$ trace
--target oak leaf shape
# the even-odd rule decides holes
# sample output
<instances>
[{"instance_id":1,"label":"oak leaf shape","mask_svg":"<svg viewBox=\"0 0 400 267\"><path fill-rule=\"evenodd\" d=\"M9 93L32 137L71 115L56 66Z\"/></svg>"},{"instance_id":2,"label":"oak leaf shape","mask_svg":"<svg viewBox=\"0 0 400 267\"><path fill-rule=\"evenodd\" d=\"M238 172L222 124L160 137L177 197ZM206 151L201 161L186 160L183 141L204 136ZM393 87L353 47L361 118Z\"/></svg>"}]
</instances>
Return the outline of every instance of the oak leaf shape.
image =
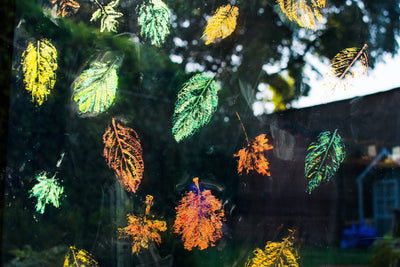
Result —
<instances>
[{"instance_id":1,"label":"oak leaf shape","mask_svg":"<svg viewBox=\"0 0 400 267\"><path fill-rule=\"evenodd\" d=\"M128 127L125 127L116 122L113 117L112 124L108 128L103 136L103 142L105 146L103 151L103 155L109 167L114 170L116 176L120 183L127 191L135 193L137 190L142 178L144 169L144 164L142 156L142 148L137 133L132 129Z\"/></svg>"},{"instance_id":2,"label":"oak leaf shape","mask_svg":"<svg viewBox=\"0 0 400 267\"><path fill-rule=\"evenodd\" d=\"M309 181L307 192L310 194L317 187L323 182L328 182L333 176L339 168L345 157L344 144L341 140L341 138L336 129L332 135L330 131L322 132L318 137L318 142L312 142L309 146L307 150L307 154L305 160L305 176Z\"/></svg>"},{"instance_id":3,"label":"oak leaf shape","mask_svg":"<svg viewBox=\"0 0 400 267\"><path fill-rule=\"evenodd\" d=\"M75 246L71 246L69 252L66 254L64 262L63 267L97 267L99 263L95 260L94 260L92 255L88 252L87 251L82 249L78 250Z\"/></svg>"},{"instance_id":4,"label":"oak leaf shape","mask_svg":"<svg viewBox=\"0 0 400 267\"><path fill-rule=\"evenodd\" d=\"M227 5L219 7L216 11L214 15L207 21L207 24L202 37L206 38L205 44L207 45L212 43L216 41L220 38L223 39L227 37L233 33L236 27L237 21L237 17L239 13L239 9L237 7L227 4Z\"/></svg>"},{"instance_id":5,"label":"oak leaf shape","mask_svg":"<svg viewBox=\"0 0 400 267\"><path fill-rule=\"evenodd\" d=\"M321 22L322 18L321 9L325 7L327 1L323 0L277 0L277 4L278 3L282 11L288 18L291 21L298 22L299 26L310 29L316 30L316 23Z\"/></svg>"},{"instance_id":6,"label":"oak leaf shape","mask_svg":"<svg viewBox=\"0 0 400 267\"><path fill-rule=\"evenodd\" d=\"M234 157L239 157L238 162L238 174L243 174L244 170L247 174L251 171L255 171L260 174L270 176L269 163L265 156L265 152L272 149L274 145L268 144L268 139L266 138L266 134L262 134L257 136L254 141L248 143L246 147L239 150L238 153L234 154Z\"/></svg>"},{"instance_id":7,"label":"oak leaf shape","mask_svg":"<svg viewBox=\"0 0 400 267\"><path fill-rule=\"evenodd\" d=\"M56 83L56 71L58 66L57 61L57 51L51 42L46 39L41 39L36 42L36 45L31 42L29 42L27 49L23 52L21 61L23 74L24 74L24 81L26 90L30 92L32 96L32 102L36 101L39 106L45 101Z\"/></svg>"},{"instance_id":8,"label":"oak leaf shape","mask_svg":"<svg viewBox=\"0 0 400 267\"><path fill-rule=\"evenodd\" d=\"M159 0L150 0L143 3L140 8L139 13L138 19L138 23L141 27L141 34L146 38L150 40L152 45L159 47L165 40L166 36L170 33L169 29L171 24L171 12L167 5L163 1Z\"/></svg>"},{"instance_id":9,"label":"oak leaf shape","mask_svg":"<svg viewBox=\"0 0 400 267\"><path fill-rule=\"evenodd\" d=\"M36 211L42 214L45 212L45 205L50 203L57 208L60 206L59 200L64 190L63 186L60 186L55 174L50 178L46 177L49 175L44 171L35 176L37 183L33 187L30 191L29 189L30 197L37 197Z\"/></svg>"},{"instance_id":10,"label":"oak leaf shape","mask_svg":"<svg viewBox=\"0 0 400 267\"><path fill-rule=\"evenodd\" d=\"M331 69L333 76L338 77L338 82L333 86L332 90L334 90L338 83L342 80L346 78L354 77L355 73L354 72L353 67L357 61L361 64L362 69L361 74L365 74L367 71L369 66L368 63L367 49L368 47L366 43L362 48L354 47L344 49L337 54L335 56L331 61Z\"/></svg>"},{"instance_id":11,"label":"oak leaf shape","mask_svg":"<svg viewBox=\"0 0 400 267\"><path fill-rule=\"evenodd\" d=\"M53 4L57 4L57 16L61 16L59 15L63 16L61 17L70 16L77 12L77 11L80 7L79 3L73 0L52 0L51 3Z\"/></svg>"},{"instance_id":12,"label":"oak leaf shape","mask_svg":"<svg viewBox=\"0 0 400 267\"><path fill-rule=\"evenodd\" d=\"M146 210L144 215L137 215L139 216L127 214L128 224L125 228L118 228L119 234L120 234L119 238L127 238L132 239L132 253L138 254L141 249L147 249L152 241L159 245L161 242L161 237L159 233L167 230L166 221L154 220L149 219L150 215L150 209L153 204L153 198L151 195L147 195L145 205L146 203Z\"/></svg>"},{"instance_id":13,"label":"oak leaf shape","mask_svg":"<svg viewBox=\"0 0 400 267\"><path fill-rule=\"evenodd\" d=\"M283 238L281 242L273 242L269 241L266 245L264 250L257 248L254 252L254 257L246 262L246 267L259 267L263 266L268 267L298 267L299 265L297 261L297 251L293 248L294 238L294 231L289 229L289 234L287 237Z\"/></svg>"},{"instance_id":14,"label":"oak leaf shape","mask_svg":"<svg viewBox=\"0 0 400 267\"><path fill-rule=\"evenodd\" d=\"M92 15L90 22L95 21L101 18L101 26L100 30L102 33L105 29L106 30L110 32L116 32L117 30L116 26L120 23L116 20L124 15L120 12L116 11L115 8L118 4L119 0L112 1L108 4L105 6L103 6L95 0L99 7Z\"/></svg>"},{"instance_id":15,"label":"oak leaf shape","mask_svg":"<svg viewBox=\"0 0 400 267\"><path fill-rule=\"evenodd\" d=\"M119 59L117 57L114 61L106 62L94 61L89 68L83 71L74 83L73 99L78 105L78 112L82 114L85 113L96 115L107 110L110 107L114 100L118 86L118 78L117 71Z\"/></svg>"},{"instance_id":16,"label":"oak leaf shape","mask_svg":"<svg viewBox=\"0 0 400 267\"><path fill-rule=\"evenodd\" d=\"M183 87L178 94L177 99L175 104L175 108L172 120L173 122L172 133L176 141L178 142L192 135L200 128L208 124L218 105L218 95L217 95L219 88L213 77L209 77L204 74L196 74L188 81L183 85Z\"/></svg>"},{"instance_id":17,"label":"oak leaf shape","mask_svg":"<svg viewBox=\"0 0 400 267\"><path fill-rule=\"evenodd\" d=\"M205 190L199 186L198 178L193 178L194 185L190 191L186 193L176 208L176 218L174 224L174 232L181 235L184 243L184 248L190 251L192 248L197 247L201 250L208 248L210 246L214 246L216 241L222 237L222 223L225 219L222 205L218 199L212 195L210 190Z\"/></svg>"}]
</instances>

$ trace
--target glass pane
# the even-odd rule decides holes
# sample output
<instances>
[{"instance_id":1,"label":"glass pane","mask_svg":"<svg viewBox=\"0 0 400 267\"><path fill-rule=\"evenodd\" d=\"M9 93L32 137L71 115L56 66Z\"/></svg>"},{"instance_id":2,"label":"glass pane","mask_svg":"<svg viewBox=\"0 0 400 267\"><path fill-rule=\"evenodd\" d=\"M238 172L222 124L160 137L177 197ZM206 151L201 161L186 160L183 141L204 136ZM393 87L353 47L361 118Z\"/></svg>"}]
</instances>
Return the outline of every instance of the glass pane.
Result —
<instances>
[{"instance_id":1,"label":"glass pane","mask_svg":"<svg viewBox=\"0 0 400 267\"><path fill-rule=\"evenodd\" d=\"M387 266L395 264L400 242L398 211L400 165L397 160L400 141L399 113L400 93L399 58L400 7L398 1L255 0L251 1L95 0L91 1L75 0L9 0L1 12L7 21L2 34L6 49L0 51L4 92L1 97L9 103L0 107L0 132L3 158L1 167L1 265L8 266L258 266L274 266L280 261L286 266ZM382 253L382 248L391 248L393 253Z\"/></svg>"}]
</instances>

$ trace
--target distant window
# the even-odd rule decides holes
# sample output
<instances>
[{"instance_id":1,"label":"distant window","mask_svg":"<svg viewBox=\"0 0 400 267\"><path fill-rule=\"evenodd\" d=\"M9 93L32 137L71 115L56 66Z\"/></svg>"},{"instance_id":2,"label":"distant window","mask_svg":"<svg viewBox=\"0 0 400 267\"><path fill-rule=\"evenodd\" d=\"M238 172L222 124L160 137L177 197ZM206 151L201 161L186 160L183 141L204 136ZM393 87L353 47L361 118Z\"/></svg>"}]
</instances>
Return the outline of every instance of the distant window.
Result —
<instances>
[{"instance_id":1,"label":"distant window","mask_svg":"<svg viewBox=\"0 0 400 267\"><path fill-rule=\"evenodd\" d=\"M376 152L376 146L374 145L369 145L368 148L368 156L371 157L376 157L377 153Z\"/></svg>"},{"instance_id":2,"label":"distant window","mask_svg":"<svg viewBox=\"0 0 400 267\"><path fill-rule=\"evenodd\" d=\"M394 178L389 180L384 180L374 183L373 197L374 205L374 215L375 219L391 218L393 213L393 209L398 208L398 182Z\"/></svg>"},{"instance_id":3,"label":"distant window","mask_svg":"<svg viewBox=\"0 0 400 267\"><path fill-rule=\"evenodd\" d=\"M395 146L397 147L393 147L392 150L392 159L395 161L400 161L400 146Z\"/></svg>"}]
</instances>

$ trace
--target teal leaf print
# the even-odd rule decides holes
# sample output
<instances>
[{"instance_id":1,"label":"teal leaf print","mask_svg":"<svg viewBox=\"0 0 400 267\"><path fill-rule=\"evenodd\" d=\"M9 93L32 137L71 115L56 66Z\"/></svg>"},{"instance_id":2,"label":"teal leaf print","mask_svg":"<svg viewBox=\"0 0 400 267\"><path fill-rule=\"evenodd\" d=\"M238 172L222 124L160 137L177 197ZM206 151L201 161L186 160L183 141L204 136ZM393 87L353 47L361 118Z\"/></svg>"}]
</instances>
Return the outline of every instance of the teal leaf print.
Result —
<instances>
[{"instance_id":1,"label":"teal leaf print","mask_svg":"<svg viewBox=\"0 0 400 267\"><path fill-rule=\"evenodd\" d=\"M307 192L310 194L317 187L323 182L328 182L334 175L339 168L345 157L344 144L341 140L341 138L336 129L332 135L329 131L321 133L318 137L318 142L312 142L307 150L308 154L306 155L305 162L305 176L309 181Z\"/></svg>"},{"instance_id":2,"label":"teal leaf print","mask_svg":"<svg viewBox=\"0 0 400 267\"><path fill-rule=\"evenodd\" d=\"M65 189L61 186L60 186L56 178L56 174L50 178L47 177L46 171L39 173L36 177L37 182L29 192L31 197L37 197L36 211L42 214L45 212L45 204L51 204L58 208L60 204L59 199Z\"/></svg>"},{"instance_id":3,"label":"teal leaf print","mask_svg":"<svg viewBox=\"0 0 400 267\"><path fill-rule=\"evenodd\" d=\"M218 97L217 92L219 91L219 87L214 80L214 77L209 77L204 74L196 74L186 82L181 90L178 94L175 105L175 109L172 121L173 121L172 133L174 136L177 142L179 142L195 133L199 128L204 126L209 123L210 120L218 105Z\"/></svg>"},{"instance_id":4,"label":"teal leaf print","mask_svg":"<svg viewBox=\"0 0 400 267\"><path fill-rule=\"evenodd\" d=\"M160 0L149 0L151 1L144 2L140 8L139 12L138 23L141 27L141 33L145 38L150 40L151 44L158 47L164 42L166 37L170 33L169 29L171 24L171 11L165 3Z\"/></svg>"}]
</instances>

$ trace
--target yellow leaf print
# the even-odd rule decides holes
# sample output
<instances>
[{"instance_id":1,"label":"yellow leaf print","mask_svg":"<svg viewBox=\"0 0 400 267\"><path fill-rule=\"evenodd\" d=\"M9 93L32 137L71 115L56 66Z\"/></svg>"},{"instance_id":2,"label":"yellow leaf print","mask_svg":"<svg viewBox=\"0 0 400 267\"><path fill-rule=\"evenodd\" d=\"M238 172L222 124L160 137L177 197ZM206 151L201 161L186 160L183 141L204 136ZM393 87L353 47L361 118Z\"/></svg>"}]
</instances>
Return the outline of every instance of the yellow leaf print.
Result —
<instances>
[{"instance_id":1,"label":"yellow leaf print","mask_svg":"<svg viewBox=\"0 0 400 267\"><path fill-rule=\"evenodd\" d=\"M253 251L254 257L246 262L246 267L258 267L262 266L267 267L299 267L297 260L297 251L293 247L295 230L289 230L289 234L287 237L283 238L281 242L273 242L269 241L266 245L264 251L259 248Z\"/></svg>"},{"instance_id":2,"label":"yellow leaf print","mask_svg":"<svg viewBox=\"0 0 400 267\"><path fill-rule=\"evenodd\" d=\"M69 251L65 257L63 267L98 267L98 263L97 261L93 259L92 255L88 252L82 249L77 250L75 246L71 246Z\"/></svg>"},{"instance_id":3,"label":"yellow leaf print","mask_svg":"<svg viewBox=\"0 0 400 267\"><path fill-rule=\"evenodd\" d=\"M45 101L53 88L56 81L57 59L57 49L46 39L41 39L36 42L36 45L30 42L27 48L23 53L21 63L24 76L25 89L30 92L32 96L32 102L36 101L39 106Z\"/></svg>"},{"instance_id":4,"label":"yellow leaf print","mask_svg":"<svg viewBox=\"0 0 400 267\"><path fill-rule=\"evenodd\" d=\"M325 7L327 1L323 0L281 0L277 0L277 4L278 3L283 13L287 16L290 21L294 21L298 23L302 27L314 30L316 30L316 22L321 22L322 16L320 10Z\"/></svg>"},{"instance_id":5,"label":"yellow leaf print","mask_svg":"<svg viewBox=\"0 0 400 267\"><path fill-rule=\"evenodd\" d=\"M204 37L206 40L205 44L207 45L214 42L220 38L223 39L227 37L232 34L236 27L237 21L237 17L239 13L239 9L237 7L227 4L226 6L222 6L218 8L213 16L208 20L207 25L202 37Z\"/></svg>"}]
</instances>

